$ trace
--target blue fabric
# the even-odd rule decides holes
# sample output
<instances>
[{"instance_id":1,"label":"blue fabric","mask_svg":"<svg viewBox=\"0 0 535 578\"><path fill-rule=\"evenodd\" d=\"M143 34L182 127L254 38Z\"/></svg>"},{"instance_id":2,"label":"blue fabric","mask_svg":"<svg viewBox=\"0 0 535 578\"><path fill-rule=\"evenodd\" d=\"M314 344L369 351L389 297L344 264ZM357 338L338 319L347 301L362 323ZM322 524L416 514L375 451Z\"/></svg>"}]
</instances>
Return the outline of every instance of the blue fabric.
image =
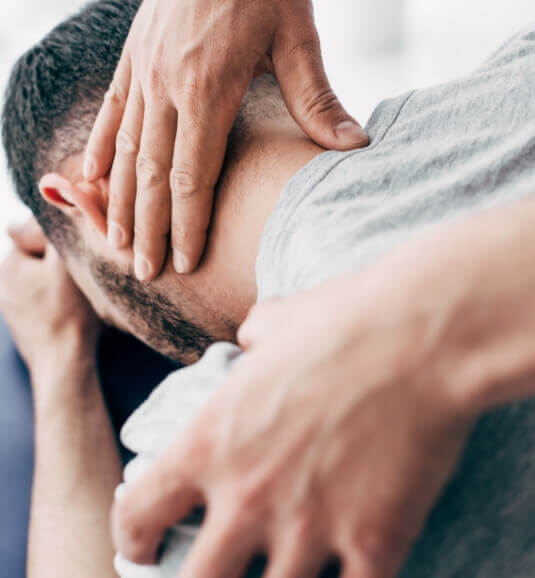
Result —
<instances>
[{"instance_id":1,"label":"blue fabric","mask_svg":"<svg viewBox=\"0 0 535 578\"><path fill-rule=\"evenodd\" d=\"M0 319L0 500L0 576L7 578L23 578L25 574L26 548L33 462L33 417L32 398L28 374L14 347L8 331L4 324Z\"/></svg>"},{"instance_id":2,"label":"blue fabric","mask_svg":"<svg viewBox=\"0 0 535 578\"><path fill-rule=\"evenodd\" d=\"M29 375L17 352L6 326L0 318L0 551L0 578L25 578L25 571L28 527L34 454L33 433L33 407ZM127 417L148 395L151 391L175 366L134 339L115 331L110 331L103 337L99 351L99 365L102 385L116 431L120 428ZM129 456L123 449L123 459L127 460Z\"/></svg>"},{"instance_id":3,"label":"blue fabric","mask_svg":"<svg viewBox=\"0 0 535 578\"><path fill-rule=\"evenodd\" d=\"M17 352L6 326L0 318L0 388L1 392L0 415L0 578L25 578L28 527L34 454L33 433L33 407L29 375ZM115 331L109 331L104 336L99 347L99 365L101 382L116 432L120 430L127 417L138 407L165 376L178 367L130 337ZM260 576L263 572L264 562L258 559L247 572L247 576ZM338 576L336 564L322 574L323 578ZM130 456L122 447L125 462Z\"/></svg>"}]
</instances>

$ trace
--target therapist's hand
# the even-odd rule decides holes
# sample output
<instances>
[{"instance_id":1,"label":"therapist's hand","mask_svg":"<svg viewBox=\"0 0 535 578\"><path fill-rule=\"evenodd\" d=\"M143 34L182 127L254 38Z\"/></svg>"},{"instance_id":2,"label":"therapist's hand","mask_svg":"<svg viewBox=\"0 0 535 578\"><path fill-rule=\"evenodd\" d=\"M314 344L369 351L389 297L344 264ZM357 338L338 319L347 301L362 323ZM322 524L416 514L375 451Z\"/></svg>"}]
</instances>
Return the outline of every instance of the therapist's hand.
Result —
<instances>
[{"instance_id":1,"label":"therapist's hand","mask_svg":"<svg viewBox=\"0 0 535 578\"><path fill-rule=\"evenodd\" d=\"M342 107L329 85L323 66L310 0L144 0L134 22L115 76L91 135L86 152L84 175L90 180L104 176L112 166L108 221L109 241L117 248L128 247L134 234L135 272L143 280L153 279L160 272L168 249L168 235L170 228L175 268L180 273L192 272L203 253L212 207L213 191L222 167L228 136L249 83L256 74L269 71L276 75L288 108L303 130L315 141L326 148L344 150L364 146L369 142L366 134Z\"/></svg>"},{"instance_id":2,"label":"therapist's hand","mask_svg":"<svg viewBox=\"0 0 535 578\"><path fill-rule=\"evenodd\" d=\"M458 347L465 329L451 319L467 320L461 302L454 301L456 278L446 273L449 283L444 281L442 265L458 266L455 260L442 259L430 250L434 241L427 240L401 256L385 262L361 276L333 282L307 293L256 308L240 331L240 341L247 353L237 363L230 378L189 431L160 457L154 468L125 494L114 508L116 544L125 557L142 564L153 561L165 529L187 514L194 503L205 500L208 510L205 523L179 578L238 578L256 551L269 554L268 578L315 577L332 554L343 559L343 578L394 578L454 467L478 410L462 387L468 383Z\"/></svg>"},{"instance_id":3,"label":"therapist's hand","mask_svg":"<svg viewBox=\"0 0 535 578\"><path fill-rule=\"evenodd\" d=\"M535 231L535 200L531 199L440 227L416 238L362 274L333 282L304 294L256 308L241 329L239 338L246 352L234 368L233 374L184 436L163 453L152 470L138 481L115 506L115 539L123 554L139 563L153 560L164 532L202 499L208 506L207 517L180 578L239 578L250 557L259 551L269 554L268 578L312 577L330 553L342 557L344 578L394 578L442 488L450 476L474 418L490 408L535 394Z\"/></svg>"}]
</instances>

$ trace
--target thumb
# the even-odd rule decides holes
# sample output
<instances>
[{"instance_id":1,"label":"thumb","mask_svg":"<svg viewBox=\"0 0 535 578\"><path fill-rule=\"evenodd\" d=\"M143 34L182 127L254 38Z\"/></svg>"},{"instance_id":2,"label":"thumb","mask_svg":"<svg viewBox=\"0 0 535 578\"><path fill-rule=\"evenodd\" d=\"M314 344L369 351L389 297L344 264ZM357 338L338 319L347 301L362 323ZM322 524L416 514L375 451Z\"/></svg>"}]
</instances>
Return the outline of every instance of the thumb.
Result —
<instances>
[{"instance_id":1,"label":"thumb","mask_svg":"<svg viewBox=\"0 0 535 578\"><path fill-rule=\"evenodd\" d=\"M306 134L319 145L327 149L348 150L364 147L369 144L368 136L356 120L351 117L344 108L331 88L324 69L319 40L314 24L310 24L305 37L297 40L286 35L276 39L273 51L273 59L275 74L279 83L283 97L290 113Z\"/></svg>"}]
</instances>

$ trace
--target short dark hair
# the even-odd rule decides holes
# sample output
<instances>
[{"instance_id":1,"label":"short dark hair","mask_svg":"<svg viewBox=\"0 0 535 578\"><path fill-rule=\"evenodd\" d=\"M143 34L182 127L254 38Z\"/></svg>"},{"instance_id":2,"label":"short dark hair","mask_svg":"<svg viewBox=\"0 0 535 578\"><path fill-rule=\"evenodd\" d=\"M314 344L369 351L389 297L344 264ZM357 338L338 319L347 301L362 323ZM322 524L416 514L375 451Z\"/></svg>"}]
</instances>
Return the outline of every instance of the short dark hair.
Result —
<instances>
[{"instance_id":1,"label":"short dark hair","mask_svg":"<svg viewBox=\"0 0 535 578\"><path fill-rule=\"evenodd\" d=\"M129 316L131 326L138 336L163 353L180 360L197 358L214 339L151 285L138 281L129 271L122 271L114 264L104 262L84 245L76 227L64 214L43 199L38 188L38 180L49 171L59 172L64 161L84 150L93 124L113 76L131 25L142 0L101 0L89 4L78 13L55 28L36 46L23 55L16 63L8 85L2 119L2 134L9 167L18 195L34 214L47 236L65 256L69 253L84 257L96 282L108 295L123 315ZM226 160L236 157L239 145L246 139L255 123L278 117L286 111L276 80L270 75L254 82L244 100L230 136ZM236 330L221 314L217 324L229 335Z\"/></svg>"},{"instance_id":2,"label":"short dark hair","mask_svg":"<svg viewBox=\"0 0 535 578\"><path fill-rule=\"evenodd\" d=\"M87 5L79 12L56 27L38 44L27 52L16 62L8 84L2 118L2 135L9 168L19 197L31 209L48 237L61 249L67 243L71 249L78 245L78 235L69 219L42 198L38 189L38 181L46 172L57 171L68 157L84 151L91 128L110 84L131 26L142 0L101 0ZM246 133L252 121L280 115L285 110L276 81L272 76L256 83L244 100L230 140L230 146Z\"/></svg>"},{"instance_id":3,"label":"short dark hair","mask_svg":"<svg viewBox=\"0 0 535 578\"><path fill-rule=\"evenodd\" d=\"M76 234L69 220L59 211L42 199L37 186L38 179L46 172L57 169L67 157L83 151L93 122L114 73L132 22L141 0L101 0L87 5L78 13L56 27L37 45L24 54L15 65L8 84L2 118L2 136L9 169L19 196L35 215L49 238L60 245L66 241L75 242Z\"/></svg>"}]
</instances>

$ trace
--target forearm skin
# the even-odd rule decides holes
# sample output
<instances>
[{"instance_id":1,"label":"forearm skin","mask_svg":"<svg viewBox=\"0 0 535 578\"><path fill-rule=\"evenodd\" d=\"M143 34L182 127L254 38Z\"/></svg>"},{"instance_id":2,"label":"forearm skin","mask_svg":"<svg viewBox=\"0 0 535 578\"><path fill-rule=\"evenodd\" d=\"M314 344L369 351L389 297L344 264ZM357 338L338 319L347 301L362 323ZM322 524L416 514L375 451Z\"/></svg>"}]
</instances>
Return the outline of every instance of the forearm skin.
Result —
<instances>
[{"instance_id":1,"label":"forearm skin","mask_svg":"<svg viewBox=\"0 0 535 578\"><path fill-rule=\"evenodd\" d=\"M36 457L33 487L27 572L28 578L101 578L116 576L113 567L113 552L109 528L109 516L114 490L121 480L121 465L111 425L100 389L94 361L81 359L77 354L66 360L63 352L52 357L31 375L34 387L36 430Z\"/></svg>"}]
</instances>

